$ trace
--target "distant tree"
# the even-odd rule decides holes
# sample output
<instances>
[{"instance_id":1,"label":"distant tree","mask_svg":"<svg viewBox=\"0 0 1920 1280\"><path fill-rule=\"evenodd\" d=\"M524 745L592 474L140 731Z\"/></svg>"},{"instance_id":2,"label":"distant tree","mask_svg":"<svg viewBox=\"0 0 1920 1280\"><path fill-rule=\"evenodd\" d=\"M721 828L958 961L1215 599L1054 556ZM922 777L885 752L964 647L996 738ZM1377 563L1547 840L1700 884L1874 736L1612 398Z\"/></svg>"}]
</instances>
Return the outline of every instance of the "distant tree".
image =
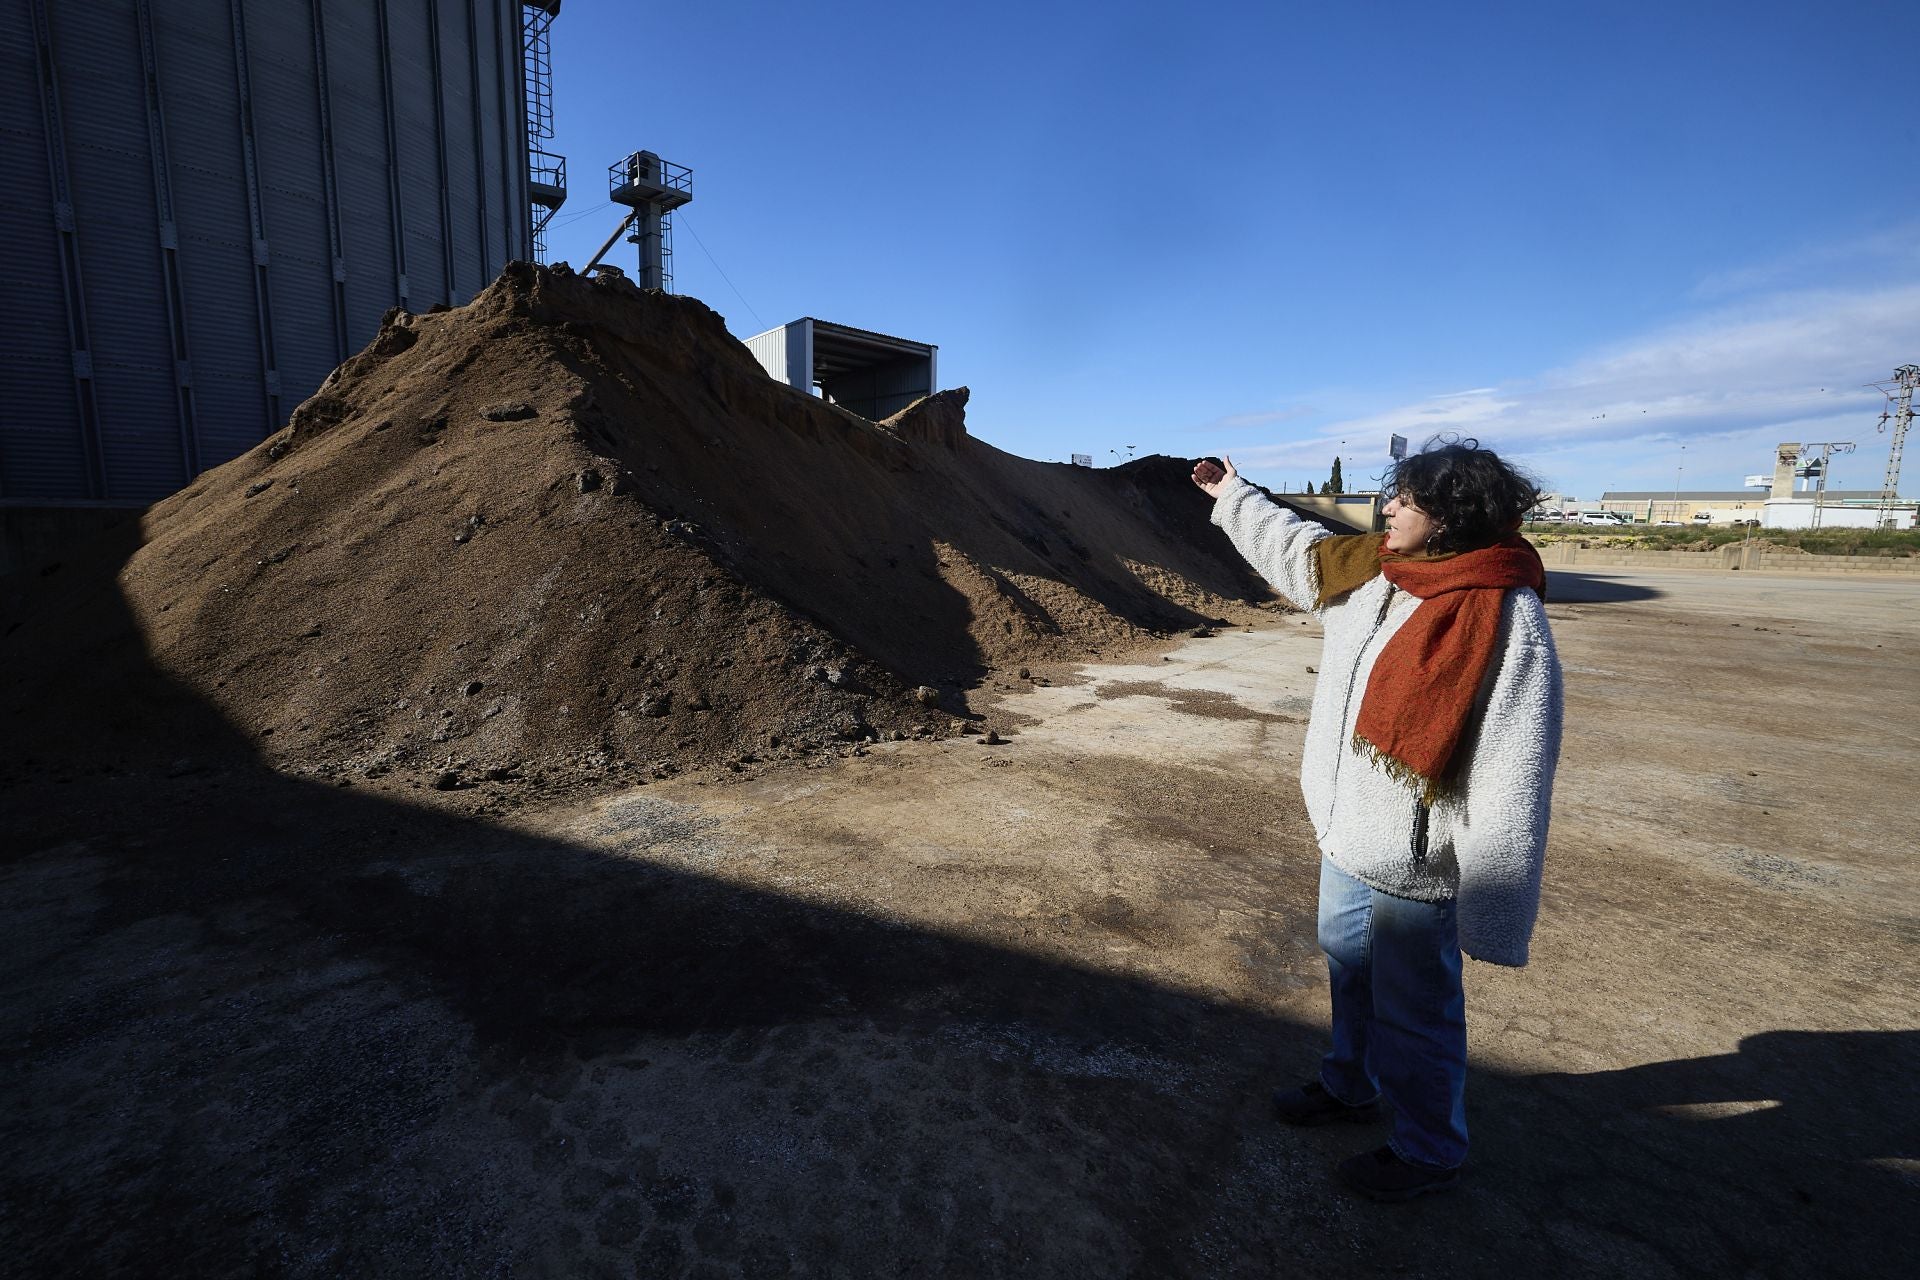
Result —
<instances>
[{"instance_id":1,"label":"distant tree","mask_svg":"<svg viewBox=\"0 0 1920 1280\"><path fill-rule=\"evenodd\" d=\"M1337 455L1332 464L1330 478L1322 492L1328 494L1338 494L1344 492L1341 461Z\"/></svg>"}]
</instances>

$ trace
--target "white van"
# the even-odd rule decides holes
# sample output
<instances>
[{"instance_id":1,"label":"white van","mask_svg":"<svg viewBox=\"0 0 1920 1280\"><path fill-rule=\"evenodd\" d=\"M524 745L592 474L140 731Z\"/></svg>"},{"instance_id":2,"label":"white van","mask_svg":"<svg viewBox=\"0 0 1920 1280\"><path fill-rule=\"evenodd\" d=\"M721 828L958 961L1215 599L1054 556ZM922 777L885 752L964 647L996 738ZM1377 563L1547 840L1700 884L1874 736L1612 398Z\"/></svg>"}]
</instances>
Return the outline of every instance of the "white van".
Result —
<instances>
[{"instance_id":1,"label":"white van","mask_svg":"<svg viewBox=\"0 0 1920 1280\"><path fill-rule=\"evenodd\" d=\"M1583 525L1597 525L1610 526L1631 524L1630 518L1624 512L1610 511L1582 511L1578 517L1578 522Z\"/></svg>"}]
</instances>

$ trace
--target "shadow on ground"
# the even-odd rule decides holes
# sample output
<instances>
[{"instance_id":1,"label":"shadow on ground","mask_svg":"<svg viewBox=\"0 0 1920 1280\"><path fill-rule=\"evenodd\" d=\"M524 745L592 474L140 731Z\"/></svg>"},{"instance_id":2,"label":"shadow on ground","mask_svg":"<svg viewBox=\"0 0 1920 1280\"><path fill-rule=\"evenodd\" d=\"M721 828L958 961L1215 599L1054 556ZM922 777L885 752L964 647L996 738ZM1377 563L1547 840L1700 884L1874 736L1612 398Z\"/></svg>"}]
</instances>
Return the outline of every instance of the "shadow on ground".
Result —
<instances>
[{"instance_id":1,"label":"shadow on ground","mask_svg":"<svg viewBox=\"0 0 1920 1280\"><path fill-rule=\"evenodd\" d=\"M644 805L662 838L713 858L711 873L672 869L258 768L210 712L198 728L204 771L13 769L3 795L11 829L0 904L0 1032L14 1048L1 1115L0 1248L13 1275L1246 1276L1281 1274L1898 1275L1913 1254L1915 1033L1767 1034L1730 1056L1586 1076L1475 1074L1475 1170L1458 1195L1391 1209L1348 1201L1329 1184L1328 1165L1374 1135L1278 1130L1264 1114L1264 1091L1312 1070L1321 1030L1104 972L877 920L852 905L744 889L724 879L725 852L691 809ZM1781 1105L1706 1113L1669 1109L1727 1101ZM1311 936L1310 902L1289 926Z\"/></svg>"},{"instance_id":2,"label":"shadow on ground","mask_svg":"<svg viewBox=\"0 0 1920 1280\"><path fill-rule=\"evenodd\" d=\"M1646 585L1606 577L1549 568L1547 572L1547 599L1550 604L1578 604L1619 603L1661 598L1663 593Z\"/></svg>"}]
</instances>

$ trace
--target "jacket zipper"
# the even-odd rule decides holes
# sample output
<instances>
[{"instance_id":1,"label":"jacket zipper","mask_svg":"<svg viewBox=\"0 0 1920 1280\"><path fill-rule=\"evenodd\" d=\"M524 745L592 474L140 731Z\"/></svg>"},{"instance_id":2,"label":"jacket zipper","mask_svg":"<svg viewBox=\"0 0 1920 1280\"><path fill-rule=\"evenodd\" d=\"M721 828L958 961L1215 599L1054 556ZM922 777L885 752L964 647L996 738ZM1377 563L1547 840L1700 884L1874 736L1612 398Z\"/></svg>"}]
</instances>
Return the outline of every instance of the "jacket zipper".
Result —
<instances>
[{"instance_id":1,"label":"jacket zipper","mask_svg":"<svg viewBox=\"0 0 1920 1280\"><path fill-rule=\"evenodd\" d=\"M1428 851L1429 835L1430 807L1423 801L1416 798L1414 806L1413 831L1411 841L1412 859L1416 866L1424 862Z\"/></svg>"},{"instance_id":2,"label":"jacket zipper","mask_svg":"<svg viewBox=\"0 0 1920 1280\"><path fill-rule=\"evenodd\" d=\"M1331 838L1338 797L1338 779L1343 758L1351 748L1351 735L1347 729L1348 714L1359 672L1367 651L1383 625L1397 589L1392 583L1388 583L1378 613L1368 634L1357 653L1349 675L1340 722L1343 739L1337 746L1334 764L1327 828L1327 835Z\"/></svg>"}]
</instances>

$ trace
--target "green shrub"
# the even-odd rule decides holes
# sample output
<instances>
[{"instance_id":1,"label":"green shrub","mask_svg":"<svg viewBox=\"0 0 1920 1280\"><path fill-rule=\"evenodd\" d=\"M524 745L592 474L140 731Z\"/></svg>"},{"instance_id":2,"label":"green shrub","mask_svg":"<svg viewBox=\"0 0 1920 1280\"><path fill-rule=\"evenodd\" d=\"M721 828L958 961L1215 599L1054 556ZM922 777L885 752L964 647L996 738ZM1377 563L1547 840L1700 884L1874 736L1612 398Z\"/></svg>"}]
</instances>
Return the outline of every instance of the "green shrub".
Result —
<instances>
[{"instance_id":1,"label":"green shrub","mask_svg":"<svg viewBox=\"0 0 1920 1280\"><path fill-rule=\"evenodd\" d=\"M1750 538L1775 546L1796 548L1815 555L1869 555L1891 557L1920 557L1920 530L1819 529L1815 530L1775 530L1726 526L1707 527L1639 526L1624 528L1590 527L1551 523L1526 525L1524 532L1542 544L1569 538L1616 547L1649 550L1709 550Z\"/></svg>"}]
</instances>

